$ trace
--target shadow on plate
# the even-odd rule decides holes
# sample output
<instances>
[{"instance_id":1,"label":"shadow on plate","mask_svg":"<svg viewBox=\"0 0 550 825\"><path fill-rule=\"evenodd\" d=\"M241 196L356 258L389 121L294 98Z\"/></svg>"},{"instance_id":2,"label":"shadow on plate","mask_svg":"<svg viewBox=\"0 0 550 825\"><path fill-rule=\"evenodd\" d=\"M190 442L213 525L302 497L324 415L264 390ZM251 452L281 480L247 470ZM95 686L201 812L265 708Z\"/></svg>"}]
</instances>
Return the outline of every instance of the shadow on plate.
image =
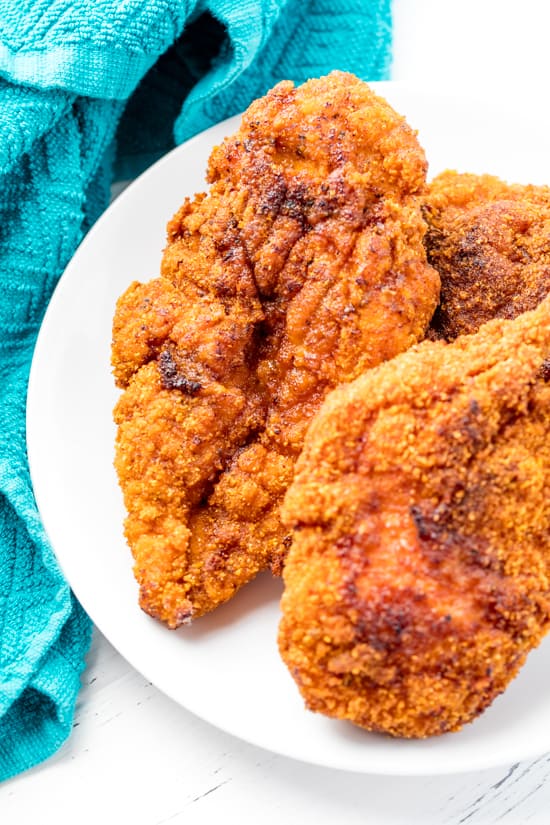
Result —
<instances>
[{"instance_id":1,"label":"shadow on plate","mask_svg":"<svg viewBox=\"0 0 550 825\"><path fill-rule=\"evenodd\" d=\"M186 641L200 640L211 633L217 633L246 619L250 618L251 614L268 609L271 613L278 608L283 589L282 579L275 577L269 572L262 572L255 579L240 589L234 597L211 612L197 619L189 626L181 627L175 632L185 637Z\"/></svg>"}]
</instances>

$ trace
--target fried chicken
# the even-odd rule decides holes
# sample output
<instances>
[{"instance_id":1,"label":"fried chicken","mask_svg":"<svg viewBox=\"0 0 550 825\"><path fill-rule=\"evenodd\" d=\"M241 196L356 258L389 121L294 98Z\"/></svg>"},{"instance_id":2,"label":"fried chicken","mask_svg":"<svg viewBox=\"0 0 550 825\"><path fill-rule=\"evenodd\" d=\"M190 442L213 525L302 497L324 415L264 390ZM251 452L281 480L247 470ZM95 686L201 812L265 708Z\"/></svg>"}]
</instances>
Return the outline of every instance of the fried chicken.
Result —
<instances>
[{"instance_id":1,"label":"fried chicken","mask_svg":"<svg viewBox=\"0 0 550 825\"><path fill-rule=\"evenodd\" d=\"M331 393L312 423L281 513L285 524L294 530L294 540L285 564L279 649L309 708L372 730L403 737L422 737L456 730L476 717L500 694L548 629L550 618L550 300L548 296L537 309L510 320L492 320L471 336L462 336L451 343L426 341Z\"/></svg>"},{"instance_id":2,"label":"fried chicken","mask_svg":"<svg viewBox=\"0 0 550 825\"><path fill-rule=\"evenodd\" d=\"M439 276L426 262L420 200L425 185L426 161L413 130L388 105L353 75L336 72L298 87L283 81L245 112L240 130L212 152L208 170L209 192L186 201L169 225L160 277L145 285L134 283L118 301L113 327L112 363L117 383L124 391L114 411L118 430L115 462L128 514L124 529L134 557L142 608L173 628L217 606L269 564L277 573L291 538L278 516L309 421L330 389L405 349L423 336L439 297Z\"/></svg>"},{"instance_id":3,"label":"fried chicken","mask_svg":"<svg viewBox=\"0 0 550 825\"><path fill-rule=\"evenodd\" d=\"M430 182L425 205L425 216L429 226L426 241L428 259L441 275L441 302L431 323L429 337L452 340L459 335L477 331L482 324L495 317L513 318L525 311L534 309L550 290L550 187L529 185L510 185L490 175L461 174L448 170Z\"/></svg>"}]
</instances>

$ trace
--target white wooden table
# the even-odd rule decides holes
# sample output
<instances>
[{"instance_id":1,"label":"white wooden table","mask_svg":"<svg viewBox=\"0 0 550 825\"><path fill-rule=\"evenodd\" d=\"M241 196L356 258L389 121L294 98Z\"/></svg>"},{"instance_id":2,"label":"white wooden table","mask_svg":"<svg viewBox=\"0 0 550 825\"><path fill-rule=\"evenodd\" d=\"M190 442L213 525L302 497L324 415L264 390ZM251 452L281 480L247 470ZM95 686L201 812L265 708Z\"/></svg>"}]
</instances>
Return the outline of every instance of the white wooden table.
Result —
<instances>
[{"instance_id":1,"label":"white wooden table","mask_svg":"<svg viewBox=\"0 0 550 825\"><path fill-rule=\"evenodd\" d=\"M214 728L170 701L131 667L96 630L88 659L71 738L50 761L0 786L0 823L7 825L34 823L128 823L148 825L213 822L272 823L371 825L473 825L493 823L527 823L546 825L550 820L550 752L537 759L479 773L439 777L402 778L351 774L307 765L260 750ZM476 90L494 81L513 107L522 92L549 108L550 52L547 45L550 17L546 3L530 0L520 3L503 0L395 0L394 79Z\"/></svg>"},{"instance_id":2,"label":"white wooden table","mask_svg":"<svg viewBox=\"0 0 550 825\"><path fill-rule=\"evenodd\" d=\"M527 823L547 825L550 815L550 753L533 762L521 763L481 773L442 777L403 778L368 776L322 769L274 755L216 730L173 703L125 663L105 639L96 633L89 657L72 736L52 760L0 787L0 820L7 825L26 823L128 823L147 825L214 822L307 825L342 823L346 825L476 825L492 823Z\"/></svg>"}]
</instances>

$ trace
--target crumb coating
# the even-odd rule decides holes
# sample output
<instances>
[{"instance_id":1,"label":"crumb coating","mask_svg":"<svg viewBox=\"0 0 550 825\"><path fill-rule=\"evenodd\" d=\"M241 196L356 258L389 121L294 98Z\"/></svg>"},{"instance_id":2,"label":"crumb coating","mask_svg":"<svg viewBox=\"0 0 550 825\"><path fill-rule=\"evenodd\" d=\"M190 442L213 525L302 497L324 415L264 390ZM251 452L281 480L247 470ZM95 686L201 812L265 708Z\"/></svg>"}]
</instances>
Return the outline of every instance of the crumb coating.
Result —
<instances>
[{"instance_id":1,"label":"crumb coating","mask_svg":"<svg viewBox=\"0 0 550 825\"><path fill-rule=\"evenodd\" d=\"M285 567L279 642L280 652L310 709L398 737L424 737L455 730L474 719L501 693L550 627L550 296L536 309L511 320L492 320L475 333L450 343L426 341L331 393L312 423L282 510L283 522L295 532Z\"/></svg>"},{"instance_id":2,"label":"crumb coating","mask_svg":"<svg viewBox=\"0 0 550 825\"><path fill-rule=\"evenodd\" d=\"M526 311L534 309L550 291L550 188L545 186L510 184L490 175L459 174L453 171L445 171L429 183L423 212L429 226L425 241L430 263L439 271L441 278L441 302L434 315L428 337L451 341L459 335L472 333L492 318L514 318Z\"/></svg>"},{"instance_id":3,"label":"crumb coating","mask_svg":"<svg viewBox=\"0 0 550 825\"><path fill-rule=\"evenodd\" d=\"M208 170L209 192L186 201L169 224L160 277L146 284L134 283L118 301L113 328L112 362L117 383L124 391L114 413L117 426L116 466L127 509L126 536L133 552L142 608L173 628L217 606L268 565L279 572L291 539L278 514L309 422L329 390L410 346L423 336L439 296L439 276L426 262L420 198L425 186L426 159L414 132L391 107L354 76L337 72L297 88L284 81L247 109L239 131L212 151Z\"/></svg>"}]
</instances>

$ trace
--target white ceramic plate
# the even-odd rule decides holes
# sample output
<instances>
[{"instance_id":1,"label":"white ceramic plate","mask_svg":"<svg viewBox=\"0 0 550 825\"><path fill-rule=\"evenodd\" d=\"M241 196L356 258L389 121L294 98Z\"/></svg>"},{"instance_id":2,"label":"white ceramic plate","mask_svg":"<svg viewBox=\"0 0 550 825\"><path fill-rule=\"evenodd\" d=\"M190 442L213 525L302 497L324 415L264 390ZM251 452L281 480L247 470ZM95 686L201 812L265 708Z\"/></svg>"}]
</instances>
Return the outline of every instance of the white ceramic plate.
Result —
<instances>
[{"instance_id":1,"label":"white ceramic plate","mask_svg":"<svg viewBox=\"0 0 550 825\"><path fill-rule=\"evenodd\" d=\"M164 239L164 226L186 196L204 189L203 175L210 149L238 125L237 117L216 126L171 152L123 192L85 238L58 285L40 332L32 368L28 400L28 446L33 482L42 518L62 568L75 593L99 629L131 664L179 704L220 728L266 749L316 764L360 772L403 775L436 774L480 769L537 755L550 749L550 693L546 690L550 668L550 640L533 653L519 677L483 716L460 732L425 741L399 741L369 733L306 711L293 681L278 656L275 642L281 584L265 574L242 590L234 600L188 628L171 632L141 612L137 605L137 589L131 571L131 557L122 534L123 506L113 467L114 426L110 415L117 396L110 373L111 324L115 301L133 279L146 280L157 275ZM430 162L431 175L447 167L497 174L511 181L550 182L548 124L540 123L515 103L509 112L488 100L479 102L443 98L396 84L379 84L381 93L417 128Z\"/></svg>"}]
</instances>

